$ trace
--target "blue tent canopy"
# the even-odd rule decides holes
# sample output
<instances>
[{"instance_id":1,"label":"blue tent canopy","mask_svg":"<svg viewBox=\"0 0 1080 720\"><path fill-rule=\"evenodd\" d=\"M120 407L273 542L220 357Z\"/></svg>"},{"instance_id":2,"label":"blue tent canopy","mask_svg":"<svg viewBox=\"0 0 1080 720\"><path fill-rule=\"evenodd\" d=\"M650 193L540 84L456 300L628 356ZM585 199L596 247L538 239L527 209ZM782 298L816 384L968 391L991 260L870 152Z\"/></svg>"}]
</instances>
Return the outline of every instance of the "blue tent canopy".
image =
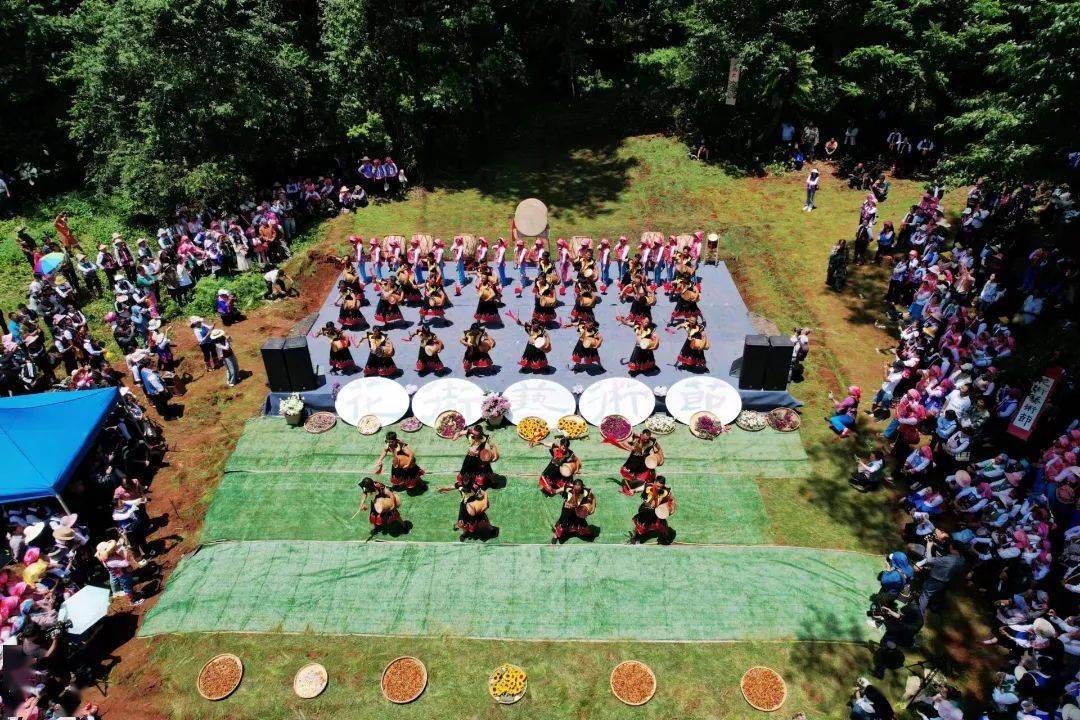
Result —
<instances>
[{"instance_id":1,"label":"blue tent canopy","mask_svg":"<svg viewBox=\"0 0 1080 720\"><path fill-rule=\"evenodd\" d=\"M119 394L116 388L45 393L0 399L0 454L4 469L0 477L0 503L16 502L57 496L70 479L71 475L92 445L108 412L117 402Z\"/></svg>"}]
</instances>

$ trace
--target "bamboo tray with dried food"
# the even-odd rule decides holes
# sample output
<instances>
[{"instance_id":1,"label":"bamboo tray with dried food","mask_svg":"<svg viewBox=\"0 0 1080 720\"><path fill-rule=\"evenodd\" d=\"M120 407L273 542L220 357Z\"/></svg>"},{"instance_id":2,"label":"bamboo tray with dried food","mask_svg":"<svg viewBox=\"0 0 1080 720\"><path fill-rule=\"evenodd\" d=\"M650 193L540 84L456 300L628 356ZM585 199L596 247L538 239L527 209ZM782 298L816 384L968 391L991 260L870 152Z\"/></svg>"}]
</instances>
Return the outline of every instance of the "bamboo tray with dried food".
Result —
<instances>
[{"instance_id":1,"label":"bamboo tray with dried food","mask_svg":"<svg viewBox=\"0 0 1080 720\"><path fill-rule=\"evenodd\" d=\"M745 699L753 708L766 712L772 712L783 706L787 693L786 684L780 675L769 667L757 666L751 668L744 673L740 682L740 688Z\"/></svg>"},{"instance_id":2,"label":"bamboo tray with dried food","mask_svg":"<svg viewBox=\"0 0 1080 720\"><path fill-rule=\"evenodd\" d=\"M219 701L225 699L237 689L242 681L244 669L242 661L234 654L224 653L216 656L210 660L202 667L197 680L197 688L200 695L204 698L211 701Z\"/></svg>"},{"instance_id":3,"label":"bamboo tray with dried food","mask_svg":"<svg viewBox=\"0 0 1080 720\"><path fill-rule=\"evenodd\" d=\"M333 412L320 411L313 414L306 420L303 426L306 431L313 434L319 434L328 431L336 425L337 417Z\"/></svg>"},{"instance_id":4,"label":"bamboo tray with dried food","mask_svg":"<svg viewBox=\"0 0 1080 720\"><path fill-rule=\"evenodd\" d=\"M651 700L656 691L657 685L656 676L648 666L638 661L631 660L622 662L613 669L610 678L610 686L613 693L620 701L628 705L635 706L643 705Z\"/></svg>"},{"instance_id":5,"label":"bamboo tray with dried food","mask_svg":"<svg viewBox=\"0 0 1080 720\"><path fill-rule=\"evenodd\" d=\"M294 693L302 699L310 699L316 697L324 691L328 683L328 675L324 666L318 663L311 663L299 669L294 677L293 684Z\"/></svg>"},{"instance_id":6,"label":"bamboo tray with dried food","mask_svg":"<svg viewBox=\"0 0 1080 720\"><path fill-rule=\"evenodd\" d=\"M617 441L622 441L628 439L631 435L633 431L633 427L627 418L618 414L612 414L604 417L601 421L599 428L603 437Z\"/></svg>"},{"instance_id":7,"label":"bamboo tray with dried food","mask_svg":"<svg viewBox=\"0 0 1080 720\"><path fill-rule=\"evenodd\" d=\"M358 432L363 435L373 435L379 432L382 427L382 423L376 415L372 414L368 414L360 418L357 422L356 427Z\"/></svg>"},{"instance_id":8,"label":"bamboo tray with dried food","mask_svg":"<svg viewBox=\"0 0 1080 720\"><path fill-rule=\"evenodd\" d=\"M415 657L403 656L390 661L384 669L380 683L380 688L385 698L389 701L396 704L406 704L415 701L425 690L428 678L426 668L422 662Z\"/></svg>"},{"instance_id":9,"label":"bamboo tray with dried food","mask_svg":"<svg viewBox=\"0 0 1080 720\"><path fill-rule=\"evenodd\" d=\"M767 414L766 420L770 427L780 432L792 432L799 429L801 425L801 417L795 410L788 408L776 408Z\"/></svg>"},{"instance_id":10,"label":"bamboo tray with dried food","mask_svg":"<svg viewBox=\"0 0 1080 720\"><path fill-rule=\"evenodd\" d=\"M766 417L764 413L751 410L742 410L736 418L735 421L736 426L745 431L752 432L757 432L763 430L767 424Z\"/></svg>"},{"instance_id":11,"label":"bamboo tray with dried food","mask_svg":"<svg viewBox=\"0 0 1080 720\"><path fill-rule=\"evenodd\" d=\"M459 412L452 410L448 410L441 413L435 420L434 429L438 436L445 439L451 439L455 438L465 429L466 425L464 416Z\"/></svg>"}]
</instances>

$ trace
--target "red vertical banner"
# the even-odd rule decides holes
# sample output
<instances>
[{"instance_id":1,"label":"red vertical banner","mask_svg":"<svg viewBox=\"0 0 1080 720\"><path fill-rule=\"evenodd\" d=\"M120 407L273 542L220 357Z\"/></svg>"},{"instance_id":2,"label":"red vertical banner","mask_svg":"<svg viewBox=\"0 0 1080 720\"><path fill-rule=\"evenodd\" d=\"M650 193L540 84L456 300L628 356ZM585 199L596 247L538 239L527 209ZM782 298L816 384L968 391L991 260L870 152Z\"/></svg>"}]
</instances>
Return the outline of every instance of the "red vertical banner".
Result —
<instances>
[{"instance_id":1,"label":"red vertical banner","mask_svg":"<svg viewBox=\"0 0 1080 720\"><path fill-rule=\"evenodd\" d=\"M1027 395L1014 416L1007 429L1008 433L1022 440L1027 440L1033 432L1038 420L1061 377L1063 372L1060 367L1051 367L1045 371L1044 375L1033 383Z\"/></svg>"}]
</instances>

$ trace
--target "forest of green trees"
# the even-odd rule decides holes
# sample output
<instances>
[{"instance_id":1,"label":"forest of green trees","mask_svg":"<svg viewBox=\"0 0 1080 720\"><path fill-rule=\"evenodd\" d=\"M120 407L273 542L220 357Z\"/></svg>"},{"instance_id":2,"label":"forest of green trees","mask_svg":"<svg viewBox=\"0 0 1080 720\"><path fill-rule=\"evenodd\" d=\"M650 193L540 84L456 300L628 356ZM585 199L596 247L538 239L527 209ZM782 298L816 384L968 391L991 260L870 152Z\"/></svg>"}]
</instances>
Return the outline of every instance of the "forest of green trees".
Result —
<instances>
[{"instance_id":1,"label":"forest of green trees","mask_svg":"<svg viewBox=\"0 0 1080 720\"><path fill-rule=\"evenodd\" d=\"M564 0L11 0L0 0L0 169L38 168L43 177L127 196L137 211L156 212L180 200L198 201L232 192L245 184L346 151L392 152L412 168L460 159L537 103L603 96L628 129L669 130L693 142L704 137L717 155L735 158L771 144L781 118L841 130L851 120L868 136L896 125L913 134L930 133L945 152L940 172L958 183L984 174L1004 179L1051 180L1066 172L1066 155L1075 149L1080 56L1080 2L1073 0ZM742 74L735 105L724 104L730 58L741 57Z\"/></svg>"}]
</instances>

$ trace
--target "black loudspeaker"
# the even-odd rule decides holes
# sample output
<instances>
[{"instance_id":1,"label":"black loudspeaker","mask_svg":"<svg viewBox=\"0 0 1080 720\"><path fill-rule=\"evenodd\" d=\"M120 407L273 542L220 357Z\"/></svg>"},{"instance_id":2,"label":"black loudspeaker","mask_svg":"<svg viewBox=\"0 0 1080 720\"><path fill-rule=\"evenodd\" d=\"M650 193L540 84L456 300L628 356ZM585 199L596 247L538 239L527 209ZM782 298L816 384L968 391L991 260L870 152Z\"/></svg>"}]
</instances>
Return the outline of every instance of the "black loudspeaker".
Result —
<instances>
[{"instance_id":1,"label":"black loudspeaker","mask_svg":"<svg viewBox=\"0 0 1080 720\"><path fill-rule=\"evenodd\" d=\"M291 390L294 392L312 390L318 386L317 378L312 365L306 336L291 336L284 340L282 350Z\"/></svg>"},{"instance_id":2,"label":"black loudspeaker","mask_svg":"<svg viewBox=\"0 0 1080 720\"><path fill-rule=\"evenodd\" d=\"M769 357L770 343L768 336L760 335L746 335L744 341L744 348L739 375L739 389L759 390L763 388L765 377L765 372Z\"/></svg>"},{"instance_id":3,"label":"black loudspeaker","mask_svg":"<svg viewBox=\"0 0 1080 720\"><path fill-rule=\"evenodd\" d=\"M274 392L287 392L291 390L288 371L286 367L283 349L285 341L283 338L271 338L266 341L261 349L262 357L270 390Z\"/></svg>"},{"instance_id":4,"label":"black loudspeaker","mask_svg":"<svg viewBox=\"0 0 1080 720\"><path fill-rule=\"evenodd\" d=\"M764 380L762 390L785 390L788 384L793 354L794 344L788 337L780 336L769 337L770 345L768 361L765 367Z\"/></svg>"}]
</instances>

